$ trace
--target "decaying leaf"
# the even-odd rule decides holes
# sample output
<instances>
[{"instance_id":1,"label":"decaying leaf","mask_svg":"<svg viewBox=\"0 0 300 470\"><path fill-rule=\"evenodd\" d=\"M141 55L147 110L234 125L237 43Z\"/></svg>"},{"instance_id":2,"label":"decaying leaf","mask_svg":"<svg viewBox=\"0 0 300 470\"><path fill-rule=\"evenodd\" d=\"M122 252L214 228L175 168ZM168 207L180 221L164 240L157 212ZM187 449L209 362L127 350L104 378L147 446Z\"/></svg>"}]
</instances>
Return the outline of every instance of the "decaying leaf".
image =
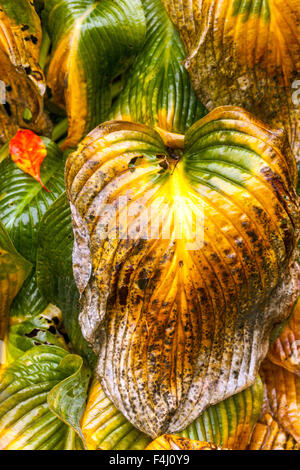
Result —
<instances>
[{"instance_id":1,"label":"decaying leaf","mask_svg":"<svg viewBox=\"0 0 300 470\"><path fill-rule=\"evenodd\" d=\"M49 192L49 190L44 185L40 177L40 167L47 154L47 150L44 142L40 137L30 130L23 129L19 129L14 137L9 141L9 150L12 159L22 171L31 175L35 179Z\"/></svg>"},{"instance_id":2,"label":"decaying leaf","mask_svg":"<svg viewBox=\"0 0 300 470\"><path fill-rule=\"evenodd\" d=\"M0 340L3 341L5 337L7 328L9 311L11 304L31 270L32 267L30 263L23 258L15 249L2 223L0 221Z\"/></svg>"},{"instance_id":3,"label":"decaying leaf","mask_svg":"<svg viewBox=\"0 0 300 470\"><path fill-rule=\"evenodd\" d=\"M263 363L260 371L265 389L265 398L264 409L271 414L285 432L289 434L300 444L300 377L290 372L283 367L279 367L267 359Z\"/></svg>"},{"instance_id":4,"label":"decaying leaf","mask_svg":"<svg viewBox=\"0 0 300 470\"><path fill-rule=\"evenodd\" d=\"M215 110L192 126L184 136L184 149L166 147L159 134L153 129L141 124L119 121L104 123L84 138L77 151L69 156L66 166L66 185L73 215L75 246L73 257L75 276L82 303L80 318L83 333L99 357L97 373L105 393L133 425L150 436L179 432L196 419L203 410L253 384L257 376L260 363L267 353L270 332L274 324L285 319L299 292L299 269L296 262L299 231L299 201L296 193L297 175L295 161L283 132L272 130L239 108L226 107Z\"/></svg>"},{"instance_id":5,"label":"decaying leaf","mask_svg":"<svg viewBox=\"0 0 300 470\"><path fill-rule=\"evenodd\" d=\"M143 9L140 0L120 0L116 2L112 0L65 0L58 2L54 0L46 0L44 17L53 43L53 52L47 75L47 81L52 91L54 101L60 106L66 108L69 120L68 137L62 146L66 148L75 146L87 132L106 119L112 103L111 90L111 81L124 71L133 60L135 55L143 45L145 34L145 19Z\"/></svg>"},{"instance_id":6,"label":"decaying leaf","mask_svg":"<svg viewBox=\"0 0 300 470\"><path fill-rule=\"evenodd\" d=\"M221 450L213 444L207 442L203 442L189 439L173 435L164 434L158 438L153 441L152 443L147 446L146 450L160 450L164 451L169 450Z\"/></svg>"},{"instance_id":7,"label":"decaying leaf","mask_svg":"<svg viewBox=\"0 0 300 470\"><path fill-rule=\"evenodd\" d=\"M49 122L43 111L43 99L46 89L44 76L38 64L42 32L40 20L30 0L19 0L15 2L8 0L0 0L0 61L1 65L0 72L0 143L3 143L12 137L17 132L18 128L29 128L40 134L47 135L50 127ZM30 116L29 120L26 116L26 111Z\"/></svg>"},{"instance_id":8,"label":"decaying leaf","mask_svg":"<svg viewBox=\"0 0 300 470\"><path fill-rule=\"evenodd\" d=\"M272 344L268 353L268 357L273 363L283 367L289 371L299 376L300 376L300 300L298 300L294 308L290 319L280 335Z\"/></svg>"},{"instance_id":9,"label":"decaying leaf","mask_svg":"<svg viewBox=\"0 0 300 470\"><path fill-rule=\"evenodd\" d=\"M187 52L185 64L189 72L195 89L203 104L210 110L217 106L228 105L242 106L264 122L276 128L286 128L294 152L300 160L300 109L297 88L300 72L300 4L298 0L176 0L163 0L165 7L174 23L179 30Z\"/></svg>"},{"instance_id":10,"label":"decaying leaf","mask_svg":"<svg viewBox=\"0 0 300 470\"><path fill-rule=\"evenodd\" d=\"M296 442L294 438L282 429L273 417L268 412L261 417L259 421L256 425L253 432L250 444L248 448L250 450L300 450L300 444Z\"/></svg>"},{"instance_id":11,"label":"decaying leaf","mask_svg":"<svg viewBox=\"0 0 300 470\"><path fill-rule=\"evenodd\" d=\"M146 40L143 48L137 56L128 76L124 88L121 92L110 114L110 119L133 121L157 127L173 133L183 133L196 121L206 114L205 108L196 97L191 84L188 73L182 63L185 56L185 52L177 31L168 17L161 0L143 0L143 4L147 22Z\"/></svg>"},{"instance_id":12,"label":"decaying leaf","mask_svg":"<svg viewBox=\"0 0 300 470\"><path fill-rule=\"evenodd\" d=\"M43 312L39 315L29 318L22 322L14 323L10 317L9 327L7 337L7 358L9 363L18 358L25 352L35 346L44 344L49 345L54 345L68 350L68 344L69 342L62 323L61 312L55 305L49 304Z\"/></svg>"}]
</instances>

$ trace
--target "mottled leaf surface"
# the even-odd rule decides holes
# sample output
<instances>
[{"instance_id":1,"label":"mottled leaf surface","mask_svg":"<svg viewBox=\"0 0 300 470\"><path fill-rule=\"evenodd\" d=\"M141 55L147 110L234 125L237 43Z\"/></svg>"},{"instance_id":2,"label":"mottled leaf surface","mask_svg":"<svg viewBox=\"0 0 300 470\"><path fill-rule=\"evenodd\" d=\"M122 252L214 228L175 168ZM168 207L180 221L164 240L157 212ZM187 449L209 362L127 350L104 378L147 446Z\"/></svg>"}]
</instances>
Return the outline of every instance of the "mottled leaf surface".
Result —
<instances>
[{"instance_id":1,"label":"mottled leaf surface","mask_svg":"<svg viewBox=\"0 0 300 470\"><path fill-rule=\"evenodd\" d=\"M187 52L185 64L190 74L194 88L204 105L210 110L217 106L230 105L241 106L272 127L285 128L288 132L290 143L298 160L300 156L300 111L297 87L300 71L300 5L298 0L175 0L163 0L165 7L180 33Z\"/></svg>"},{"instance_id":2,"label":"mottled leaf surface","mask_svg":"<svg viewBox=\"0 0 300 470\"><path fill-rule=\"evenodd\" d=\"M296 194L297 174L294 158L282 131L272 130L238 108L225 107L217 109L192 126L185 135L184 149L166 148L159 134L152 128L136 123L117 121L105 123L94 130L69 157L66 166L66 180L68 196L71 203L76 240L73 264L82 304L80 318L83 334L99 357L97 372L105 393L135 427L155 438L165 432L178 432L195 420L208 407L255 383L260 363L267 353L272 326L286 318L299 290L296 245L299 234L299 202Z\"/></svg>"}]
</instances>

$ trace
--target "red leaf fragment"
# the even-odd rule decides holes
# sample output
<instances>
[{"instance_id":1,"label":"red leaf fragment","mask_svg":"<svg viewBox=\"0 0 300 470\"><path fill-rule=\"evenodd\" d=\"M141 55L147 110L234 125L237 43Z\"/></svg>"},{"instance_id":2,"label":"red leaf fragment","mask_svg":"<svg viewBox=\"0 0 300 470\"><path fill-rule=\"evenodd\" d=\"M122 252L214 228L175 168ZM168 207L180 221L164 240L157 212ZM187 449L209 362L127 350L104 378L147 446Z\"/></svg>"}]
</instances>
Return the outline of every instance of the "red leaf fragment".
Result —
<instances>
[{"instance_id":1,"label":"red leaf fragment","mask_svg":"<svg viewBox=\"0 0 300 470\"><path fill-rule=\"evenodd\" d=\"M23 129L19 129L15 136L9 141L9 150L12 159L21 170L30 175L39 182L46 191L50 192L44 185L40 177L40 167L47 154L46 146L42 139L31 130Z\"/></svg>"}]
</instances>

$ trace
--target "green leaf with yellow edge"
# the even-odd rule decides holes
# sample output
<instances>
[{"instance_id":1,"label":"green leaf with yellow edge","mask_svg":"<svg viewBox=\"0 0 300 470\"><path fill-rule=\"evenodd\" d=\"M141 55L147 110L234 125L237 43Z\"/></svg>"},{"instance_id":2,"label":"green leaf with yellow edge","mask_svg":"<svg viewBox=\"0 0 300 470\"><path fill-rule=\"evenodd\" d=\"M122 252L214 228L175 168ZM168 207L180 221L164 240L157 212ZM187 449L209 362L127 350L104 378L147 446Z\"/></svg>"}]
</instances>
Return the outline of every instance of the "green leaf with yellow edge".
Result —
<instances>
[{"instance_id":1,"label":"green leaf with yellow edge","mask_svg":"<svg viewBox=\"0 0 300 470\"><path fill-rule=\"evenodd\" d=\"M300 113L298 83L300 72L300 4L298 0L163 0L166 10L179 31L186 50L185 65L190 74L195 91L206 107L211 110L218 106L231 105L241 106L272 127L277 128L285 128L289 137L290 144L297 158L300 159Z\"/></svg>"},{"instance_id":2,"label":"green leaf with yellow edge","mask_svg":"<svg viewBox=\"0 0 300 470\"><path fill-rule=\"evenodd\" d=\"M61 311L56 306L49 304L45 310L39 315L35 317L29 318L22 322L15 324L11 324L8 330L7 341L7 358L9 362L11 362L21 356L25 352L35 346L43 344L50 345L54 345L68 350L68 339L62 324L62 318ZM9 319L12 323L12 318Z\"/></svg>"},{"instance_id":3,"label":"green leaf with yellow edge","mask_svg":"<svg viewBox=\"0 0 300 470\"><path fill-rule=\"evenodd\" d=\"M62 194L65 188L64 177L64 163L61 152L57 145L47 138L43 138L47 149L47 155L41 166L41 177L49 192L45 191L42 186L29 175L20 170L11 159L5 159L0 165L0 219L8 230L10 236L18 251L27 259L35 264L38 227L43 215L60 194Z\"/></svg>"},{"instance_id":4,"label":"green leaf with yellow edge","mask_svg":"<svg viewBox=\"0 0 300 470\"><path fill-rule=\"evenodd\" d=\"M42 71L38 63L42 33L40 20L30 0L0 0L0 61L1 65L0 74L1 85L0 96L0 142L3 143L12 137L20 127L29 128L41 134L47 134L50 127L49 121L43 112L43 99L46 89L45 79ZM26 117L30 116L29 121Z\"/></svg>"},{"instance_id":5,"label":"green leaf with yellow edge","mask_svg":"<svg viewBox=\"0 0 300 470\"><path fill-rule=\"evenodd\" d=\"M96 358L94 354L83 337L81 331L78 321L79 307L79 293L74 280L72 261L72 256L74 237L72 228L71 213L68 201L64 192L54 203L45 214L40 225L38 237L37 264L37 282L39 290L46 300L58 306L62 311L63 321L64 325L73 347L76 352L86 358L90 365L95 365Z\"/></svg>"},{"instance_id":6,"label":"green leaf with yellow edge","mask_svg":"<svg viewBox=\"0 0 300 470\"><path fill-rule=\"evenodd\" d=\"M205 441L210 442L222 447L235 450L245 450L250 441L253 430L260 414L263 401L263 386L260 378L258 378L253 386L217 404L210 407L206 410L190 425L185 430L180 433L181 436L194 440Z\"/></svg>"},{"instance_id":7,"label":"green leaf with yellow edge","mask_svg":"<svg viewBox=\"0 0 300 470\"><path fill-rule=\"evenodd\" d=\"M197 440L193 440L176 435L164 434L156 439L147 446L146 450L153 450L151 451L157 450L161 451L182 450L199 450L203 451L210 450L222 450L213 444L206 442Z\"/></svg>"},{"instance_id":8,"label":"green leaf with yellow edge","mask_svg":"<svg viewBox=\"0 0 300 470\"><path fill-rule=\"evenodd\" d=\"M0 221L0 340L3 341L5 337L8 324L9 311L13 300L19 291L32 268L32 265L17 252L3 224Z\"/></svg>"},{"instance_id":9,"label":"green leaf with yellow edge","mask_svg":"<svg viewBox=\"0 0 300 470\"><path fill-rule=\"evenodd\" d=\"M99 449L106 450L143 450L151 442L151 438L134 427L122 414L105 395L99 382L94 380L90 389L87 405L81 421L81 428L85 441L86 445L89 450L95 450Z\"/></svg>"},{"instance_id":10,"label":"green leaf with yellow edge","mask_svg":"<svg viewBox=\"0 0 300 470\"><path fill-rule=\"evenodd\" d=\"M89 372L83 367L81 358L70 354L64 349L54 346L37 346L24 353L21 357L8 366L1 374L0 381L0 450L46 450L83 449L82 441L73 427L79 419L86 399L86 389L89 379ZM60 402L63 396L63 403Z\"/></svg>"},{"instance_id":11,"label":"green leaf with yellow edge","mask_svg":"<svg viewBox=\"0 0 300 470\"><path fill-rule=\"evenodd\" d=\"M145 19L143 9L140 0L103 0L99 1L91 0L46 0L44 17L53 45L53 52L47 75L47 81L52 91L54 100L58 105L66 107L69 120L68 136L63 145L64 148L75 146L87 132L106 119L112 102L111 91L111 83L114 78L124 72L142 46L145 38Z\"/></svg>"},{"instance_id":12,"label":"green leaf with yellow edge","mask_svg":"<svg viewBox=\"0 0 300 470\"><path fill-rule=\"evenodd\" d=\"M189 76L182 63L185 56L185 52L177 31L168 17L161 0L143 0L143 4L147 22L146 40L143 49L138 55L125 80L125 86L117 100L110 115L111 119L119 119L139 122L155 126L174 133L184 133L194 122L207 113L204 107L196 97L191 84Z\"/></svg>"}]
</instances>

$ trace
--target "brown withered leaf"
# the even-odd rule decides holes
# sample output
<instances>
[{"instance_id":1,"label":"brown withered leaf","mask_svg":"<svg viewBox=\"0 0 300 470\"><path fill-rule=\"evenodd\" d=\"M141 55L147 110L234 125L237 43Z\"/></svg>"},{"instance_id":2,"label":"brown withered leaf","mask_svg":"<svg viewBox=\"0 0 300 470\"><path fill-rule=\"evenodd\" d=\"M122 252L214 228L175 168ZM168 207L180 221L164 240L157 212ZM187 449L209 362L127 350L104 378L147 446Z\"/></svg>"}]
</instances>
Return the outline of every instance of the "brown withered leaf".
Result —
<instances>
[{"instance_id":1,"label":"brown withered leaf","mask_svg":"<svg viewBox=\"0 0 300 470\"><path fill-rule=\"evenodd\" d=\"M3 143L12 137L17 132L18 128L29 128L40 134L49 135L50 122L43 111L43 99L46 89L43 73L38 63L42 32L40 20L31 3L27 0L21 0L14 2L7 0L0 0L0 83L1 87L0 94L0 143ZM26 110L30 117L26 117Z\"/></svg>"},{"instance_id":2,"label":"brown withered leaf","mask_svg":"<svg viewBox=\"0 0 300 470\"><path fill-rule=\"evenodd\" d=\"M189 439L173 435L164 434L156 439L147 446L145 450L160 450L164 451L169 450L220 450L220 448L211 443L194 440Z\"/></svg>"},{"instance_id":3,"label":"brown withered leaf","mask_svg":"<svg viewBox=\"0 0 300 470\"><path fill-rule=\"evenodd\" d=\"M281 366L299 376L300 376L300 299L298 299L290 318L287 324L280 335L271 346L267 357L276 365Z\"/></svg>"},{"instance_id":4,"label":"brown withered leaf","mask_svg":"<svg viewBox=\"0 0 300 470\"><path fill-rule=\"evenodd\" d=\"M259 118L273 127L285 127L289 135L290 142L295 154L300 160L300 102L299 98L300 54L300 0L173 0L163 0L166 10L179 31L187 52L185 64L190 74L196 92L205 106L210 110L217 106L228 105L242 106Z\"/></svg>"},{"instance_id":5,"label":"brown withered leaf","mask_svg":"<svg viewBox=\"0 0 300 470\"><path fill-rule=\"evenodd\" d=\"M299 236L299 201L295 190L297 178L296 164L283 132L270 129L239 108L226 107L215 110L192 126L184 136L184 149L166 147L160 135L151 127L122 121L112 121L99 126L84 139L77 151L69 156L66 166L66 187L73 214L75 241L73 264L82 302L80 320L83 333L99 357L97 373L105 393L133 425L150 436L179 432L196 419L203 410L253 384L257 376L259 365L267 353L272 326L287 317L299 291L299 277L297 241Z\"/></svg>"},{"instance_id":6,"label":"brown withered leaf","mask_svg":"<svg viewBox=\"0 0 300 470\"><path fill-rule=\"evenodd\" d=\"M251 450L300 450L300 444L296 442L294 438L282 429L270 413L265 413L260 419L257 423L254 429L248 449Z\"/></svg>"},{"instance_id":7,"label":"brown withered leaf","mask_svg":"<svg viewBox=\"0 0 300 470\"><path fill-rule=\"evenodd\" d=\"M7 331L9 310L13 300L19 291L28 275L32 267L30 263L26 260L17 252L8 235L2 223L0 221L0 341L4 341Z\"/></svg>"},{"instance_id":8,"label":"brown withered leaf","mask_svg":"<svg viewBox=\"0 0 300 470\"><path fill-rule=\"evenodd\" d=\"M300 377L281 367L277 366L267 359L263 363L260 372L264 384L265 394L263 409L270 413L272 416L279 424L284 431L289 434L300 444Z\"/></svg>"}]
</instances>

